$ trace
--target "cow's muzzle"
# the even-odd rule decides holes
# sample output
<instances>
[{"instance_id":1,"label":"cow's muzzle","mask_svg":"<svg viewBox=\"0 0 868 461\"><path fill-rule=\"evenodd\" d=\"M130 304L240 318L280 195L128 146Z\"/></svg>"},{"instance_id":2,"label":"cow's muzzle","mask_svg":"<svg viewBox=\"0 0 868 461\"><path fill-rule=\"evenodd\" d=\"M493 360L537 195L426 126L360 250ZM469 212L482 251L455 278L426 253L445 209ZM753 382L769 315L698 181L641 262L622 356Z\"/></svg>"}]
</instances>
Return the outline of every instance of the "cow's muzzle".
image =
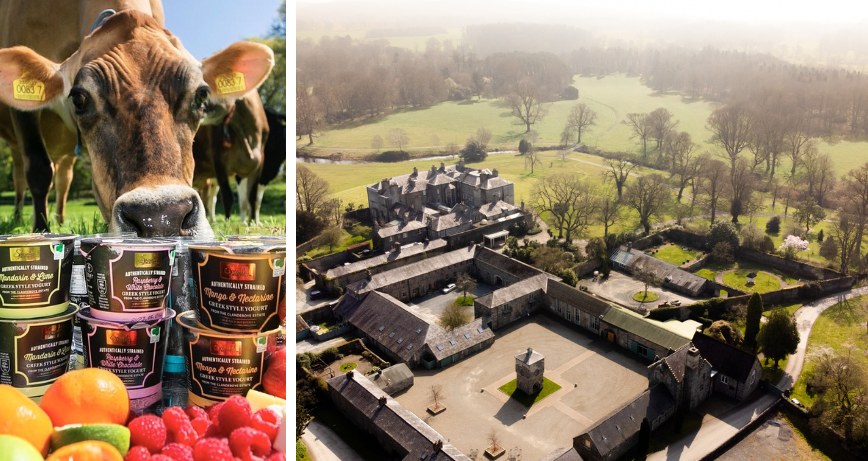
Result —
<instances>
[{"instance_id":1,"label":"cow's muzzle","mask_svg":"<svg viewBox=\"0 0 868 461\"><path fill-rule=\"evenodd\" d=\"M120 196L113 206L111 227L113 231L128 232L136 232L139 237L193 236L204 238L213 237L213 232L205 217L204 208L199 195L189 187L173 185L164 185L155 187L139 187Z\"/></svg>"}]
</instances>

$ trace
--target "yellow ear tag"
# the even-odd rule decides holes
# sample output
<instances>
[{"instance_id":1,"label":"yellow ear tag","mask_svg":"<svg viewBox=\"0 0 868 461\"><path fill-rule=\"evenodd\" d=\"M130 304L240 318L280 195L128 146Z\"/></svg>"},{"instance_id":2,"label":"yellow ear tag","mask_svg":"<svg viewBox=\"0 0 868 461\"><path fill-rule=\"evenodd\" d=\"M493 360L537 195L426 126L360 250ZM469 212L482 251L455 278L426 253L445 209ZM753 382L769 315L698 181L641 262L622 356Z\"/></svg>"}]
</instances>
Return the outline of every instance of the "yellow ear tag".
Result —
<instances>
[{"instance_id":1,"label":"yellow ear tag","mask_svg":"<svg viewBox=\"0 0 868 461\"><path fill-rule=\"evenodd\" d=\"M17 100L34 101L45 101L45 87L44 83L35 79L28 79L23 77L13 81L13 98Z\"/></svg>"},{"instance_id":2,"label":"yellow ear tag","mask_svg":"<svg viewBox=\"0 0 868 461\"><path fill-rule=\"evenodd\" d=\"M217 76L215 81L217 88L217 93L222 95L223 94L242 92L246 90L244 75L239 72L229 72Z\"/></svg>"}]
</instances>

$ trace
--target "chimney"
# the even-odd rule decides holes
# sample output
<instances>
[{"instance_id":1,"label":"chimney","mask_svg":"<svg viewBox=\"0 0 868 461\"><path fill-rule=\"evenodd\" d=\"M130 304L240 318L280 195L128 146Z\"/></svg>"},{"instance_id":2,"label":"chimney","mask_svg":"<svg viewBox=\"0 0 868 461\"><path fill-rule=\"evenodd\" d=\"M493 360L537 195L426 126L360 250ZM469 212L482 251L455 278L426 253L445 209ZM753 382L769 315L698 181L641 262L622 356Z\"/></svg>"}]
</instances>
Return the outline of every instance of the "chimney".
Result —
<instances>
[{"instance_id":1,"label":"chimney","mask_svg":"<svg viewBox=\"0 0 868 461\"><path fill-rule=\"evenodd\" d=\"M381 396L378 400L378 405L381 406L385 406L387 402L387 397L385 396Z\"/></svg>"},{"instance_id":2,"label":"chimney","mask_svg":"<svg viewBox=\"0 0 868 461\"><path fill-rule=\"evenodd\" d=\"M489 174L484 172L480 172L480 183L481 185L485 183L488 179L489 178Z\"/></svg>"},{"instance_id":3,"label":"chimney","mask_svg":"<svg viewBox=\"0 0 868 461\"><path fill-rule=\"evenodd\" d=\"M523 200L522 199L521 204L520 206L522 211L524 211L525 205Z\"/></svg>"},{"instance_id":4,"label":"chimney","mask_svg":"<svg viewBox=\"0 0 868 461\"><path fill-rule=\"evenodd\" d=\"M393 251L396 253L400 253L401 249L401 243L399 242L394 242L393 245Z\"/></svg>"},{"instance_id":5,"label":"chimney","mask_svg":"<svg viewBox=\"0 0 868 461\"><path fill-rule=\"evenodd\" d=\"M460 159L459 162L459 171L461 171L463 172L465 168L464 160L462 159Z\"/></svg>"},{"instance_id":6,"label":"chimney","mask_svg":"<svg viewBox=\"0 0 868 461\"><path fill-rule=\"evenodd\" d=\"M416 195L414 199L414 208L417 212L421 212L423 209L422 199L421 195Z\"/></svg>"},{"instance_id":7,"label":"chimney","mask_svg":"<svg viewBox=\"0 0 868 461\"><path fill-rule=\"evenodd\" d=\"M698 349L695 347L691 347L688 349L687 366L692 369L697 369L700 355Z\"/></svg>"},{"instance_id":8,"label":"chimney","mask_svg":"<svg viewBox=\"0 0 868 461\"><path fill-rule=\"evenodd\" d=\"M346 373L347 379L352 379L354 374L352 370L350 370Z\"/></svg>"},{"instance_id":9,"label":"chimney","mask_svg":"<svg viewBox=\"0 0 868 461\"><path fill-rule=\"evenodd\" d=\"M492 177L498 177L498 170L495 168L492 173Z\"/></svg>"},{"instance_id":10,"label":"chimney","mask_svg":"<svg viewBox=\"0 0 868 461\"><path fill-rule=\"evenodd\" d=\"M417 167L413 167L413 176L417 176L418 174L418 172Z\"/></svg>"},{"instance_id":11,"label":"chimney","mask_svg":"<svg viewBox=\"0 0 868 461\"><path fill-rule=\"evenodd\" d=\"M445 171L445 164L442 160L440 163L440 171Z\"/></svg>"},{"instance_id":12,"label":"chimney","mask_svg":"<svg viewBox=\"0 0 868 461\"><path fill-rule=\"evenodd\" d=\"M389 185L389 179L387 178L385 178L381 180L381 190L385 191L386 190L388 189Z\"/></svg>"},{"instance_id":13,"label":"chimney","mask_svg":"<svg viewBox=\"0 0 868 461\"><path fill-rule=\"evenodd\" d=\"M432 164L431 173L432 177L434 175L436 175L436 169L435 165Z\"/></svg>"},{"instance_id":14,"label":"chimney","mask_svg":"<svg viewBox=\"0 0 868 461\"><path fill-rule=\"evenodd\" d=\"M372 280L372 274L370 269L367 269L366 272L367 280Z\"/></svg>"},{"instance_id":15,"label":"chimney","mask_svg":"<svg viewBox=\"0 0 868 461\"><path fill-rule=\"evenodd\" d=\"M443 443L442 439L438 439L434 444L433 446L433 450L436 452L442 449L443 445Z\"/></svg>"}]
</instances>

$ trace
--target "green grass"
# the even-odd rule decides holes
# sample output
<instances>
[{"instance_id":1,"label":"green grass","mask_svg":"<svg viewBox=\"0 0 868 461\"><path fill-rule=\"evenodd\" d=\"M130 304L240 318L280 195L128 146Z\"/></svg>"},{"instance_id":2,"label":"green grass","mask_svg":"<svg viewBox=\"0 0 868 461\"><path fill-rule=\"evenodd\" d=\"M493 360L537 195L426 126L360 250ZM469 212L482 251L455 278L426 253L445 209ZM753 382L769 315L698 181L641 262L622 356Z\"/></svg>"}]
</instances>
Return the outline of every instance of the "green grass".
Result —
<instances>
[{"instance_id":1,"label":"green grass","mask_svg":"<svg viewBox=\"0 0 868 461\"><path fill-rule=\"evenodd\" d=\"M301 439L297 439L296 446L296 461L311 461L312 459L308 453L307 448L304 444Z\"/></svg>"},{"instance_id":2,"label":"green grass","mask_svg":"<svg viewBox=\"0 0 868 461\"><path fill-rule=\"evenodd\" d=\"M786 303L781 305L765 306L768 309L763 311L762 315L768 317L773 309L780 307L785 308L790 315L794 315L795 311L803 305L803 301L789 301Z\"/></svg>"},{"instance_id":3,"label":"green grass","mask_svg":"<svg viewBox=\"0 0 868 461\"><path fill-rule=\"evenodd\" d=\"M714 281L717 274L716 272L706 269L703 268L695 272L694 274L712 281Z\"/></svg>"},{"instance_id":4,"label":"green grass","mask_svg":"<svg viewBox=\"0 0 868 461\"><path fill-rule=\"evenodd\" d=\"M659 297L657 294L649 291L640 291L633 294L633 299L640 302L652 302L658 299Z\"/></svg>"},{"instance_id":5,"label":"green grass","mask_svg":"<svg viewBox=\"0 0 868 461\"><path fill-rule=\"evenodd\" d=\"M462 306L473 306L475 297L475 296L470 295L472 296L468 296L464 297L462 296L456 299L456 303Z\"/></svg>"},{"instance_id":6,"label":"green grass","mask_svg":"<svg viewBox=\"0 0 868 461\"><path fill-rule=\"evenodd\" d=\"M342 372L346 372L355 369L357 366L357 364L352 362L348 362L340 365L339 370Z\"/></svg>"},{"instance_id":7,"label":"green grass","mask_svg":"<svg viewBox=\"0 0 868 461\"><path fill-rule=\"evenodd\" d=\"M562 388L561 386L544 377L543 388L537 393L530 395L525 394L524 392L517 389L517 380L513 380L498 388L503 392L508 396L529 408L534 404L542 400L549 395Z\"/></svg>"},{"instance_id":8,"label":"green grass","mask_svg":"<svg viewBox=\"0 0 868 461\"><path fill-rule=\"evenodd\" d=\"M765 292L775 291L780 289L780 283L775 277L763 272L757 272L757 276L753 285L747 285L747 274L751 271L747 270L738 270L736 271L727 273L723 275L723 280L724 284L743 291L748 292L767 293Z\"/></svg>"},{"instance_id":9,"label":"green grass","mask_svg":"<svg viewBox=\"0 0 868 461\"><path fill-rule=\"evenodd\" d=\"M770 359L767 364L765 360L761 360L762 372L761 379L768 379L773 384L777 384L783 376L788 360L788 356L787 358L780 360L777 367L774 366L774 362Z\"/></svg>"},{"instance_id":10,"label":"green grass","mask_svg":"<svg viewBox=\"0 0 868 461\"><path fill-rule=\"evenodd\" d=\"M316 258L345 250L350 246L367 241L370 241L372 236L372 229L360 223L356 223L348 228L342 229L343 235L343 239L340 245L330 248L326 245L316 247L309 251L305 256Z\"/></svg>"},{"instance_id":11,"label":"green grass","mask_svg":"<svg viewBox=\"0 0 868 461\"><path fill-rule=\"evenodd\" d=\"M868 356L864 353L868 348L868 335L864 323L868 322L868 296L860 296L832 306L822 313L814 325L808 343L806 357L801 376L793 388L792 397L796 398L809 407L815 400L816 396L807 393L806 385L816 364L823 352L846 355L851 350L850 356L852 360L860 362L864 367L868 367Z\"/></svg>"},{"instance_id":12,"label":"green grass","mask_svg":"<svg viewBox=\"0 0 868 461\"><path fill-rule=\"evenodd\" d=\"M335 326L336 325L327 321L316 325L320 327L320 329L317 333L325 333L331 330L331 328Z\"/></svg>"},{"instance_id":13,"label":"green grass","mask_svg":"<svg viewBox=\"0 0 868 461\"><path fill-rule=\"evenodd\" d=\"M748 270L769 272L777 275L789 283L795 283L798 281L790 276L775 269L770 268L766 266L750 262L726 261L716 260L706 264L705 268L714 272L720 272L735 269L741 269Z\"/></svg>"},{"instance_id":14,"label":"green grass","mask_svg":"<svg viewBox=\"0 0 868 461\"><path fill-rule=\"evenodd\" d=\"M694 250L683 250L681 246L672 244L674 245L669 245L653 254L652 256L656 258L679 266L685 263L701 256L703 252Z\"/></svg>"}]
</instances>

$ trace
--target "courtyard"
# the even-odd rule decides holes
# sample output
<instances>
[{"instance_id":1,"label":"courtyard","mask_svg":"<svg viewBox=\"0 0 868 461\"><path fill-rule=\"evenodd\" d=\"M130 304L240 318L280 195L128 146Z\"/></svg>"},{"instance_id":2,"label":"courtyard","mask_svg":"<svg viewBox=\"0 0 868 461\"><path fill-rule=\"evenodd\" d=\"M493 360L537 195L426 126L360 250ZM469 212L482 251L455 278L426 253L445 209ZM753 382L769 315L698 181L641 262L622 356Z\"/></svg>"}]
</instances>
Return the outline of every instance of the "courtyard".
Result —
<instances>
[{"instance_id":1,"label":"courtyard","mask_svg":"<svg viewBox=\"0 0 868 461\"><path fill-rule=\"evenodd\" d=\"M396 400L417 415L465 454L475 449L481 454L488 445L487 436L492 429L497 430L500 445L508 450L517 447L521 449L523 459L539 459L556 448L572 446L572 439L599 419L622 405L647 388L646 361L602 339L573 329L545 315L536 315L526 320L496 332L497 338L492 347L444 369L434 370L415 369L415 384L405 392L396 396ZM545 356L545 377L562 387L528 408L497 389L516 378L514 357L529 347ZM433 384L442 386L441 402L448 409L434 417L425 410L432 404L430 389Z\"/></svg>"},{"instance_id":2,"label":"courtyard","mask_svg":"<svg viewBox=\"0 0 868 461\"><path fill-rule=\"evenodd\" d=\"M588 287L589 292L635 310L641 307L650 310L657 308L659 304L668 301L680 301L682 306L692 304L704 298L694 298L667 288L649 286L647 291L657 294L658 298L652 302L640 303L633 298L633 294L644 290L644 284L623 273L612 270L608 278L594 281L590 278L580 280L579 284Z\"/></svg>"},{"instance_id":3,"label":"courtyard","mask_svg":"<svg viewBox=\"0 0 868 461\"><path fill-rule=\"evenodd\" d=\"M437 290L427 295L411 299L406 303L410 310L430 322L430 323L437 324L441 314L447 307L454 303L457 298L463 296L463 292L457 288L449 293L444 294L441 290ZM468 296L479 297L483 296L499 288L494 286L479 283L474 290L467 292ZM473 308L472 305L467 308L472 317Z\"/></svg>"}]
</instances>

